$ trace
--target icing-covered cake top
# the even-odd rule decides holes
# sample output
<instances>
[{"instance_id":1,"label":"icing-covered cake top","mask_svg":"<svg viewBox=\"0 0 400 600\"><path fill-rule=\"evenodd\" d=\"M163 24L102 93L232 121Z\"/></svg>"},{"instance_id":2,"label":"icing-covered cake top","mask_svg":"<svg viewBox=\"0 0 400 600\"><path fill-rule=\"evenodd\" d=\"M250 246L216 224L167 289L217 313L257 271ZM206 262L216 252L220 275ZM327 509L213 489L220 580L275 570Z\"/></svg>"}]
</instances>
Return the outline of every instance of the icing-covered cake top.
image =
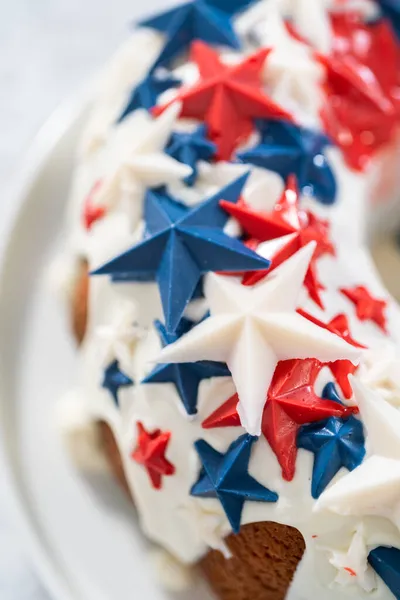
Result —
<instances>
[{"instance_id":1,"label":"icing-covered cake top","mask_svg":"<svg viewBox=\"0 0 400 600\"><path fill-rule=\"evenodd\" d=\"M194 0L143 21L105 72L83 139L70 207L69 257L87 260L91 273L88 326L82 350L82 410L110 424L117 440L128 481L146 534L184 562L196 562L211 546L227 553L223 538L247 522L274 521L296 527L303 534L307 547L289 593L289 599L345 597L387 599L400 594L399 552L400 434L398 365L399 310L379 281L364 246L366 216L369 204L393 175L400 107L398 31L400 11L395 0L259 0Z\"/></svg>"}]
</instances>

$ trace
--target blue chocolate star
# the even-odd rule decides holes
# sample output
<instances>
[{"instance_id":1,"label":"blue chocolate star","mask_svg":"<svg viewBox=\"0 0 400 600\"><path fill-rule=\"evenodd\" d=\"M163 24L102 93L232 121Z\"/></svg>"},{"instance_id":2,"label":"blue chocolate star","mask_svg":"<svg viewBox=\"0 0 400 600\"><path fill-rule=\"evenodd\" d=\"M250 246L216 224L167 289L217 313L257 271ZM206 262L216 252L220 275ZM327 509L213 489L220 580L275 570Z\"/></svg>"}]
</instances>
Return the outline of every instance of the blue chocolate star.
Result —
<instances>
[{"instance_id":1,"label":"blue chocolate star","mask_svg":"<svg viewBox=\"0 0 400 600\"><path fill-rule=\"evenodd\" d=\"M335 384L332 382L328 382L325 386L322 393L322 398L336 402L343 405L343 403L338 393Z\"/></svg>"},{"instance_id":2,"label":"blue chocolate star","mask_svg":"<svg viewBox=\"0 0 400 600\"><path fill-rule=\"evenodd\" d=\"M133 90L126 106L118 120L119 123L127 116L136 109L143 108L149 110L155 106L159 95L172 87L176 87L181 85L181 81L170 76L162 77L158 77L154 72L150 72Z\"/></svg>"},{"instance_id":3,"label":"blue chocolate star","mask_svg":"<svg viewBox=\"0 0 400 600\"><path fill-rule=\"evenodd\" d=\"M383 16L389 20L397 37L400 38L400 5L399 0L377 0L379 5L380 5Z\"/></svg>"},{"instance_id":4,"label":"blue chocolate star","mask_svg":"<svg viewBox=\"0 0 400 600\"><path fill-rule=\"evenodd\" d=\"M323 204L332 204L335 200L337 188L334 174L324 154L324 149L332 143L327 136L319 132L304 128L288 121L265 120L257 122L261 136L261 143L257 146L239 154L239 159L246 163L250 163L278 173L286 181L289 175L296 174L300 190L304 193L313 196Z\"/></svg>"},{"instance_id":5,"label":"blue chocolate star","mask_svg":"<svg viewBox=\"0 0 400 600\"><path fill-rule=\"evenodd\" d=\"M183 132L173 133L166 149L165 152L177 160L192 167L193 171L185 180L185 183L190 186L193 186L197 178L198 173L197 168L197 161L202 160L207 161L211 159L216 152L217 146L206 138L206 125L200 125L194 132L190 133Z\"/></svg>"},{"instance_id":6,"label":"blue chocolate star","mask_svg":"<svg viewBox=\"0 0 400 600\"><path fill-rule=\"evenodd\" d=\"M242 512L245 501L272 502L277 502L278 495L263 486L247 473L253 444L258 438L245 434L232 443L225 454L220 453L203 440L195 441L195 447L201 461L202 465L198 481L194 484L191 490L191 496L207 498L218 498L224 510L234 532L238 533L240 529Z\"/></svg>"},{"instance_id":7,"label":"blue chocolate star","mask_svg":"<svg viewBox=\"0 0 400 600\"><path fill-rule=\"evenodd\" d=\"M113 280L134 281L157 281L163 306L167 330L171 332L176 329L187 305L192 298L202 275L212 271L238 272L263 270L268 269L270 262L249 249L241 242L224 234L222 229L227 221L227 213L218 206L221 199L237 202L247 178L246 174L224 188L211 198L192 209L174 200L163 191L149 191L146 196L144 215L146 226L146 234L144 240L98 269L92 274L97 275L107 274L113 276Z\"/></svg>"},{"instance_id":8,"label":"blue chocolate star","mask_svg":"<svg viewBox=\"0 0 400 600\"><path fill-rule=\"evenodd\" d=\"M188 414L193 415L197 413L197 401L199 385L202 380L214 377L230 377L230 372L226 365L222 363L210 361L198 361L200 362L169 364L160 364L156 366L148 376L144 379L142 383L173 383L177 391ZM155 325L162 343L163 347L173 343L192 328L193 323L183 318L177 329L176 333L168 333L164 325L160 322L156 320Z\"/></svg>"},{"instance_id":9,"label":"blue chocolate star","mask_svg":"<svg viewBox=\"0 0 400 600\"><path fill-rule=\"evenodd\" d=\"M297 446L314 453L315 457L314 462L312 482L312 498L318 498L341 468L345 466L350 472L360 465L365 455L364 436L362 422L352 416L344 420L336 417L332 417L324 421L303 426L300 430L297 439Z\"/></svg>"},{"instance_id":10,"label":"blue chocolate star","mask_svg":"<svg viewBox=\"0 0 400 600\"><path fill-rule=\"evenodd\" d=\"M392 547L385 547L381 546L371 551L368 558L369 563L391 591L397 600L400 600L400 550Z\"/></svg>"},{"instance_id":11,"label":"blue chocolate star","mask_svg":"<svg viewBox=\"0 0 400 600\"><path fill-rule=\"evenodd\" d=\"M133 385L132 379L130 378L120 370L118 361L115 360L105 369L104 374L104 378L102 383L102 387L108 390L112 396L114 400L117 407L119 407L118 392L121 387L127 387Z\"/></svg>"},{"instance_id":12,"label":"blue chocolate star","mask_svg":"<svg viewBox=\"0 0 400 600\"><path fill-rule=\"evenodd\" d=\"M249 4L249 0L194 0L171 9L165 12L140 22L142 26L153 28L165 34L167 41L160 55L156 61L155 66L164 65L186 50L194 40L201 40L212 45L219 45L240 48L240 42L232 26L230 19L233 14Z\"/></svg>"}]
</instances>

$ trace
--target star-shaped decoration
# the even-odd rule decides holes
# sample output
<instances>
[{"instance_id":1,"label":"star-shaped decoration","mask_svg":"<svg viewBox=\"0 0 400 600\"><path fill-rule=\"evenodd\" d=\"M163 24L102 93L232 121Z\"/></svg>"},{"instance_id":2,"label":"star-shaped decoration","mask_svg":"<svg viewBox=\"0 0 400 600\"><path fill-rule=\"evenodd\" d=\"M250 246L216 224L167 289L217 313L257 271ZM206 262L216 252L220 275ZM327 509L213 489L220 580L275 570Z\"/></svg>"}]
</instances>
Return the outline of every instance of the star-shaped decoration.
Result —
<instances>
[{"instance_id":1,"label":"star-shaped decoration","mask_svg":"<svg viewBox=\"0 0 400 600\"><path fill-rule=\"evenodd\" d=\"M297 312L315 324L340 337L351 345L358 348L365 349L366 347L355 340L351 335L348 319L345 314L338 314L327 323L323 322L301 309ZM328 362L326 365L331 371L345 398L349 400L352 396L352 388L349 380L349 376L354 374L359 367L355 365L349 360L336 360L338 361Z\"/></svg>"},{"instance_id":2,"label":"star-shaped decoration","mask_svg":"<svg viewBox=\"0 0 400 600\"><path fill-rule=\"evenodd\" d=\"M170 432L163 432L159 429L152 431L147 431L141 422L137 422L137 443L136 447L131 454L131 458L139 464L144 466L149 476L152 486L158 490L162 488L162 476L171 476L175 474L175 468L173 464L167 460L165 455L171 436Z\"/></svg>"},{"instance_id":3,"label":"star-shaped decoration","mask_svg":"<svg viewBox=\"0 0 400 600\"><path fill-rule=\"evenodd\" d=\"M388 547L380 546L371 551L368 557L368 561L374 570L385 583L397 600L400 600L400 549L392 547Z\"/></svg>"},{"instance_id":4,"label":"star-shaped decoration","mask_svg":"<svg viewBox=\"0 0 400 600\"><path fill-rule=\"evenodd\" d=\"M212 159L216 151L216 145L207 139L207 129L205 125L200 125L194 132L179 132L173 133L171 138L166 148L166 153L177 160L192 167L192 174L185 179L185 183L190 186L194 185L197 179L198 174L197 163L199 160L208 161Z\"/></svg>"},{"instance_id":5,"label":"star-shaped decoration","mask_svg":"<svg viewBox=\"0 0 400 600\"><path fill-rule=\"evenodd\" d=\"M225 364L209 361L202 361L193 363L162 364L155 367L142 383L173 383L181 399L183 405L188 415L193 415L197 413L197 402L199 386L202 380L214 377L229 377L230 373ZM188 332L193 327L193 323L183 318L178 327L176 332L170 334L161 322L156 321L155 326L160 338L163 348L177 341L183 334Z\"/></svg>"},{"instance_id":6,"label":"star-shaped decoration","mask_svg":"<svg viewBox=\"0 0 400 600\"><path fill-rule=\"evenodd\" d=\"M157 281L159 288L165 316L167 330L172 333L179 324L185 309L194 294L202 275L210 271L243 271L269 268L269 261L260 257L241 242L224 234L222 229L227 220L227 215L219 206L219 201L223 198L232 202L237 202L247 178L245 175L223 189L210 199L191 209L175 201L164 192L147 192L144 215L146 226L146 235L144 240L95 271L94 275L109 274L115 276L122 275L125 281Z\"/></svg>"},{"instance_id":7,"label":"star-shaped decoration","mask_svg":"<svg viewBox=\"0 0 400 600\"><path fill-rule=\"evenodd\" d=\"M360 465L365 455L365 442L362 423L352 415L346 419L332 417L322 422L305 425L300 429L297 439L297 446L315 454L311 489L313 498L317 499L322 493L342 467L351 471Z\"/></svg>"},{"instance_id":8,"label":"star-shaped decoration","mask_svg":"<svg viewBox=\"0 0 400 600\"><path fill-rule=\"evenodd\" d=\"M180 86L182 82L180 80L169 75L159 76L152 70L139 84L134 87L126 106L120 116L118 122L122 121L132 112L140 108L143 108L149 110L155 105L159 96L163 93L171 88Z\"/></svg>"},{"instance_id":9,"label":"star-shaped decoration","mask_svg":"<svg viewBox=\"0 0 400 600\"><path fill-rule=\"evenodd\" d=\"M238 154L238 158L242 161L276 172L285 180L292 174L296 175L299 187L303 194L311 196L326 205L333 204L336 198L337 188L336 180L328 160L325 155L325 149L332 145L332 141L324 134L314 130L305 128L285 120L278 121L268 120L263 121L259 120L257 124L261 135L261 142L256 146Z\"/></svg>"},{"instance_id":10,"label":"star-shaped decoration","mask_svg":"<svg viewBox=\"0 0 400 600\"><path fill-rule=\"evenodd\" d=\"M365 286L357 286L353 288L341 288L340 291L345 296L355 305L357 317L362 321L366 321L370 320L374 322L387 334L387 321L385 311L387 307L387 301L373 297Z\"/></svg>"},{"instance_id":11,"label":"star-shaped decoration","mask_svg":"<svg viewBox=\"0 0 400 600\"><path fill-rule=\"evenodd\" d=\"M172 59L185 52L195 40L201 40L211 45L226 46L239 49L241 45L240 41L231 23L231 18L233 14L247 5L249 1L238 0L229 3L219 0L193 0L165 12L140 22L141 26L153 28L165 34L166 42L154 66L164 65L170 63Z\"/></svg>"},{"instance_id":12,"label":"star-shaped decoration","mask_svg":"<svg viewBox=\"0 0 400 600\"><path fill-rule=\"evenodd\" d=\"M138 325L137 320L137 311L134 305L129 300L126 304L122 302L117 307L115 318L109 324L96 327L95 331L95 335L98 341L99 352L102 364L109 364L112 360L117 359L122 369L130 370L132 363L132 357L134 348L137 341L143 337L145 330Z\"/></svg>"},{"instance_id":13,"label":"star-shaped decoration","mask_svg":"<svg viewBox=\"0 0 400 600\"><path fill-rule=\"evenodd\" d=\"M359 351L339 337L310 322L295 311L303 281L316 245L311 243L286 261L259 285L251 288L243 286L231 278L210 274L205 280L205 294L210 310L210 316L175 343L163 348L158 362L175 362L205 360L214 360L226 363L232 375L239 398L238 410L243 427L252 435L260 435L264 405L277 363L281 360L314 357L322 361L342 359L358 360Z\"/></svg>"},{"instance_id":14,"label":"star-shaped decoration","mask_svg":"<svg viewBox=\"0 0 400 600\"><path fill-rule=\"evenodd\" d=\"M319 61L326 67L326 91L328 100L322 114L325 126L328 133L342 149L345 157L350 166L357 169L364 169L372 156L392 139L399 119L399 59L396 41L388 24L383 21L375 23L366 23L357 13L339 13L332 16L333 47L329 56L320 56ZM386 69L381 68L383 59Z\"/></svg>"},{"instance_id":15,"label":"star-shaped decoration","mask_svg":"<svg viewBox=\"0 0 400 600\"><path fill-rule=\"evenodd\" d=\"M360 466L339 480L321 495L316 505L316 510L323 510L327 509L342 515L365 516L381 516L391 519L398 528L400 524L400 412L362 384L357 379L353 378L352 385L360 412L363 424L366 429L368 445L368 456Z\"/></svg>"},{"instance_id":16,"label":"star-shaped decoration","mask_svg":"<svg viewBox=\"0 0 400 600\"><path fill-rule=\"evenodd\" d=\"M190 175L192 171L190 167L181 163L165 153L164 149L170 138L179 110L179 105L172 106L162 115L155 119L143 111L136 111L126 118L114 128L107 146L104 160L106 172L100 189L97 194L97 200L100 205L113 206L120 204L127 198L129 202L127 210L131 217L133 226L140 219L142 211L142 201L147 189L178 182Z\"/></svg>"},{"instance_id":17,"label":"star-shaped decoration","mask_svg":"<svg viewBox=\"0 0 400 600\"><path fill-rule=\"evenodd\" d=\"M94 183L91 190L86 198L84 202L83 213L82 217L84 226L87 231L90 231L95 222L101 219L105 216L106 212L106 208L103 206L94 203L94 199L96 195L101 188L102 184L101 180L99 180Z\"/></svg>"},{"instance_id":18,"label":"star-shaped decoration","mask_svg":"<svg viewBox=\"0 0 400 600\"><path fill-rule=\"evenodd\" d=\"M302 425L328 419L333 416L340 417L351 415L353 409L348 408L334 401L321 398L314 392L314 385L323 365L318 360L312 359L305 360L289 360L278 363L272 382L267 394L262 421L262 433L266 438L275 454L282 469L282 475L285 480L290 481L294 478L297 454L296 437ZM236 393L203 422L203 427L207 429L222 427L240 426L240 420L237 412L238 396Z\"/></svg>"},{"instance_id":19,"label":"star-shaped decoration","mask_svg":"<svg viewBox=\"0 0 400 600\"><path fill-rule=\"evenodd\" d=\"M389 20L396 35L400 40L400 6L398 0L376 0L381 8L382 13L385 18Z\"/></svg>"},{"instance_id":20,"label":"star-shaped decoration","mask_svg":"<svg viewBox=\"0 0 400 600\"><path fill-rule=\"evenodd\" d=\"M188 525L194 530L197 538L201 540L210 548L220 551L226 559L232 558L232 554L224 538L229 524L221 507L210 506L210 503L204 503L203 501L193 497L189 497L179 509L182 516L186 520Z\"/></svg>"},{"instance_id":21,"label":"star-shaped decoration","mask_svg":"<svg viewBox=\"0 0 400 600\"><path fill-rule=\"evenodd\" d=\"M330 543L328 546L318 544L318 548L328 553L328 558L329 562L337 571L334 583L344 588L350 586L358 585L361 590L369 593L376 589L376 577L374 571L368 563L368 551L367 538L364 524L361 521L351 532L347 542L342 538L348 537L344 532L340 532L340 545L337 540L333 547Z\"/></svg>"},{"instance_id":22,"label":"star-shaped decoration","mask_svg":"<svg viewBox=\"0 0 400 600\"><path fill-rule=\"evenodd\" d=\"M114 360L105 370L102 385L103 388L108 390L112 396L117 407L119 406L118 392L121 387L128 387L133 385L133 380L128 376L120 370L118 361Z\"/></svg>"},{"instance_id":23,"label":"star-shaped decoration","mask_svg":"<svg viewBox=\"0 0 400 600\"><path fill-rule=\"evenodd\" d=\"M395 345L391 343L383 343L378 345L364 353L363 359L360 365L358 376L365 385L376 392L388 402L394 406L400 409L400 355Z\"/></svg>"},{"instance_id":24,"label":"star-shaped decoration","mask_svg":"<svg viewBox=\"0 0 400 600\"><path fill-rule=\"evenodd\" d=\"M257 438L244 434L232 443L225 454L218 452L204 440L199 440L194 444L202 465L198 480L191 489L191 496L206 498L216 498L220 501L223 508L234 532L239 534L243 507L246 501L269 502L277 502L278 495L266 488L248 474L248 469L252 446Z\"/></svg>"},{"instance_id":25,"label":"star-shaped decoration","mask_svg":"<svg viewBox=\"0 0 400 600\"><path fill-rule=\"evenodd\" d=\"M254 129L253 121L257 118L290 118L289 114L269 98L262 89L262 70L270 50L263 49L247 57L240 64L228 65L223 63L217 52L202 42L194 42L191 51L191 58L198 68L201 79L191 87L184 87L178 92L177 99L182 103L181 116L200 120L206 123L209 139L217 144L216 158L220 160L229 160L234 150L247 139ZM154 109L155 114L159 114L167 107L161 106Z\"/></svg>"},{"instance_id":26,"label":"star-shaped decoration","mask_svg":"<svg viewBox=\"0 0 400 600\"><path fill-rule=\"evenodd\" d=\"M317 279L315 264L317 259L326 254L335 255L335 249L329 238L329 222L318 218L312 213L300 208L299 192L295 176L290 175L287 181L286 188L271 212L267 213L258 212L249 206L241 198L235 206L221 201L221 207L239 222L244 231L254 239L262 241L269 241L287 235L287 242L280 247L272 256L271 264L268 271L245 274L243 281L244 285L253 285L262 279L296 252L310 242L315 241L317 245L304 282L311 298L315 301L317 305L323 308L320 292L323 287ZM262 247L258 247L258 253L264 256Z\"/></svg>"}]
</instances>

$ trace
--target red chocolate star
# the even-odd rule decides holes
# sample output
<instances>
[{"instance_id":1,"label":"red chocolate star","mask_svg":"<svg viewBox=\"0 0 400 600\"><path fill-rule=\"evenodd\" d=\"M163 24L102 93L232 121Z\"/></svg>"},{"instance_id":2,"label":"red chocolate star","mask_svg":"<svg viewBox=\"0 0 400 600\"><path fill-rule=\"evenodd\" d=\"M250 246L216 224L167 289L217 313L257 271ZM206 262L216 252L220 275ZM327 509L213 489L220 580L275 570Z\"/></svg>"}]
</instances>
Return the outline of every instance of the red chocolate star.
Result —
<instances>
[{"instance_id":1,"label":"red chocolate star","mask_svg":"<svg viewBox=\"0 0 400 600\"><path fill-rule=\"evenodd\" d=\"M201 41L197 41L192 44L191 55L191 60L197 64L200 74L200 81L191 87L183 87L176 98L182 102L181 117L194 118L206 123L209 138L218 145L217 158L221 160L229 160L233 152L241 142L247 139L253 130L253 119L258 118L290 118L289 114L270 99L262 89L261 72L270 50L265 48L248 57L241 64L229 65L222 63L217 52ZM157 107L153 109L154 114L160 114L170 103L165 106Z\"/></svg>"},{"instance_id":2,"label":"red chocolate star","mask_svg":"<svg viewBox=\"0 0 400 600\"><path fill-rule=\"evenodd\" d=\"M136 449L131 454L131 458L146 468L152 484L155 489L161 489L162 485L162 476L169 476L175 474L175 467L165 457L165 453L171 437L170 432L162 432L158 429L151 432L146 431L142 423L138 422L137 427L138 433Z\"/></svg>"},{"instance_id":3,"label":"red chocolate star","mask_svg":"<svg viewBox=\"0 0 400 600\"><path fill-rule=\"evenodd\" d=\"M335 255L335 249L329 238L329 225L327 221L318 218L310 212L299 208L299 193L296 178L293 174L288 179L285 191L270 213L256 212L241 199L236 205L225 201L220 202L221 207L238 220L245 232L251 236L261 241L269 241L290 234L295 234L291 240L286 244L273 256L269 270L244 274L243 285L253 285L275 269L296 252L313 240L318 243L304 282L311 298L323 309L323 306L319 291L324 288L318 281L315 269L315 261L325 254Z\"/></svg>"},{"instance_id":4,"label":"red chocolate star","mask_svg":"<svg viewBox=\"0 0 400 600\"><path fill-rule=\"evenodd\" d=\"M376 151L391 140L399 120L400 79L399 74L399 53L394 36L388 24L383 21L367 25L357 14L343 13L332 16L333 48L330 56L319 56L319 60L327 68L326 90L329 102L323 113L323 118L327 131L342 149L350 166L357 169L363 169Z\"/></svg>"},{"instance_id":5,"label":"red chocolate star","mask_svg":"<svg viewBox=\"0 0 400 600\"><path fill-rule=\"evenodd\" d=\"M297 312L315 324L339 336L353 346L366 349L366 347L355 340L351 335L347 316L344 314L340 314L333 318L330 322L326 324L299 308ZM347 399L351 398L353 393L350 382L348 378L350 374L354 374L358 367L348 360L339 360L334 362L330 362L325 364L331 371L345 398Z\"/></svg>"},{"instance_id":6,"label":"red chocolate star","mask_svg":"<svg viewBox=\"0 0 400 600\"><path fill-rule=\"evenodd\" d=\"M278 459L284 479L291 481L295 474L295 466L297 454L296 440L299 428L305 424L320 421L332 416L341 417L352 414L356 409L347 407L336 402L320 398L314 391L314 384L323 365L316 359L282 361L278 363L267 397L263 415L262 432ZM203 428L210 428L234 426L240 426L240 420L236 411L238 396L234 395L203 422Z\"/></svg>"},{"instance_id":7,"label":"red chocolate star","mask_svg":"<svg viewBox=\"0 0 400 600\"><path fill-rule=\"evenodd\" d=\"M95 222L101 219L105 216L106 211L105 207L101 206L97 206L93 204L93 199L96 194L99 190L102 184L102 183L99 179L93 186L85 201L84 205L83 216L83 222L86 229L89 231Z\"/></svg>"},{"instance_id":8,"label":"red chocolate star","mask_svg":"<svg viewBox=\"0 0 400 600\"><path fill-rule=\"evenodd\" d=\"M364 286L357 286L353 288L341 288L340 291L344 295L355 305L357 317L362 321L370 320L374 322L387 334L387 322L385 312L387 305L387 301L374 298Z\"/></svg>"}]
</instances>

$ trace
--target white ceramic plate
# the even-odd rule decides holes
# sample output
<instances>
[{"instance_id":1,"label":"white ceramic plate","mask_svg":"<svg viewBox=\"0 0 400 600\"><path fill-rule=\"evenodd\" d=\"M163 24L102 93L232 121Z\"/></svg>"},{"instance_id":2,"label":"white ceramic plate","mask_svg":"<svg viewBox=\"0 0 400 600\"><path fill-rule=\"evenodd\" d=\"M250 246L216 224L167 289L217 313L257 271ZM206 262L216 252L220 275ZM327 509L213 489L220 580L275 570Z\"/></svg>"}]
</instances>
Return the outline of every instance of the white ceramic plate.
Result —
<instances>
[{"instance_id":1,"label":"white ceramic plate","mask_svg":"<svg viewBox=\"0 0 400 600\"><path fill-rule=\"evenodd\" d=\"M76 375L76 357L66 317L48 286L46 275L62 231L64 208L68 191L75 146L82 120L79 103L60 110L41 132L28 158L25 169L19 170L16 194L5 201L14 203L14 217L3 247L0 289L0 427L9 480L27 544L43 578L56 600L117 600L140 599L163 600L171 597L157 587L152 570L146 559L146 543L137 531L134 510L111 480L88 481L81 477L69 462L57 430L55 408L58 398L71 386ZM191 600L208 598L205 589L196 588L190 595Z\"/></svg>"}]
</instances>

